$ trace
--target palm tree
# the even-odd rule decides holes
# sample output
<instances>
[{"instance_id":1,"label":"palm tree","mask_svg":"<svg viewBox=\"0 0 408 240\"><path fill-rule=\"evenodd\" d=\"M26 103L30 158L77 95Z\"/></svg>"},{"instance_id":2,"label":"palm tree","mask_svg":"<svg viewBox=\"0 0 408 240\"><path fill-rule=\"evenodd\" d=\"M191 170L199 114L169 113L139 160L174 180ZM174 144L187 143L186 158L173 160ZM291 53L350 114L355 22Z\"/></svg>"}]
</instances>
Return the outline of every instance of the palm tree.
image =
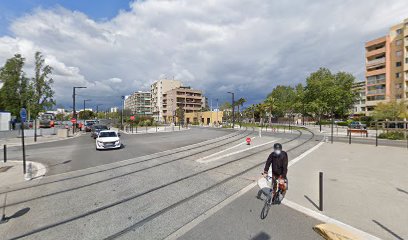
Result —
<instances>
[{"instance_id":1,"label":"palm tree","mask_svg":"<svg viewBox=\"0 0 408 240\"><path fill-rule=\"evenodd\" d=\"M255 107L260 116L260 124L263 125L264 117L265 117L265 113L266 105L263 103L259 103L261 104L257 104Z\"/></svg>"},{"instance_id":2,"label":"palm tree","mask_svg":"<svg viewBox=\"0 0 408 240\"><path fill-rule=\"evenodd\" d=\"M238 122L240 122L240 115L241 117L240 110L240 106L243 107L243 105L246 101L246 100L245 98L241 98L239 99L235 102L235 106L237 106L238 110Z\"/></svg>"},{"instance_id":3,"label":"palm tree","mask_svg":"<svg viewBox=\"0 0 408 240\"><path fill-rule=\"evenodd\" d=\"M264 102L265 108L269 111L270 117L270 121L269 121L271 124L272 120L272 112L276 107L276 102L274 98L270 96L264 100Z\"/></svg>"}]
</instances>

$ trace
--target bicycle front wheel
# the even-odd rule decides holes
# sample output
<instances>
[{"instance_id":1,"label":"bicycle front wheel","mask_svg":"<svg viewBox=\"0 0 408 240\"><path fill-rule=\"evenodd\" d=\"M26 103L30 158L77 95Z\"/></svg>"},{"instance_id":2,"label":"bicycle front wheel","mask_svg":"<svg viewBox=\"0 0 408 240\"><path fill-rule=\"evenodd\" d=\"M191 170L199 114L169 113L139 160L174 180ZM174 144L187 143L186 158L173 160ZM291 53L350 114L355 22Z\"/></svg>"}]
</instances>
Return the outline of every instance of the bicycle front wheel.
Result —
<instances>
[{"instance_id":1,"label":"bicycle front wheel","mask_svg":"<svg viewBox=\"0 0 408 240\"><path fill-rule=\"evenodd\" d=\"M269 199L268 197L267 199L265 199L264 207L263 208L261 212L261 219L265 219L267 216L271 205L268 203Z\"/></svg>"}]
</instances>

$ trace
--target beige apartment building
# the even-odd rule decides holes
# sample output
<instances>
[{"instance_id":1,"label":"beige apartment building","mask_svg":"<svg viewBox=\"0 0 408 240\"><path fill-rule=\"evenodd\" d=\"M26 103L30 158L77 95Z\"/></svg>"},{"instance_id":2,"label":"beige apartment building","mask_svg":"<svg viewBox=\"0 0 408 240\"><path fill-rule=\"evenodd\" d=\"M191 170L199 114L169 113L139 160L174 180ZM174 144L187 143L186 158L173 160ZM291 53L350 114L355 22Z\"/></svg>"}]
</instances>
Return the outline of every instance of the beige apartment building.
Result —
<instances>
[{"instance_id":1,"label":"beige apartment building","mask_svg":"<svg viewBox=\"0 0 408 240\"><path fill-rule=\"evenodd\" d=\"M147 115L152 115L151 94L152 93L148 92L137 91L132 94L125 99L124 104L125 109L129 109L132 113L132 114Z\"/></svg>"},{"instance_id":2,"label":"beige apartment building","mask_svg":"<svg viewBox=\"0 0 408 240\"><path fill-rule=\"evenodd\" d=\"M369 116L370 113L379 102L395 99L398 101L403 101L408 100L408 19L405 19L402 23L392 26L388 35L370 41L365 44L366 56L366 112Z\"/></svg>"},{"instance_id":3,"label":"beige apartment building","mask_svg":"<svg viewBox=\"0 0 408 240\"><path fill-rule=\"evenodd\" d=\"M202 102L203 97L202 92L203 91L191 89L190 87L181 87L174 89L170 90L163 94L162 113L165 122L174 122L176 118L176 110L180 107L182 108L185 114L199 112L201 111L203 106Z\"/></svg>"},{"instance_id":4,"label":"beige apartment building","mask_svg":"<svg viewBox=\"0 0 408 240\"><path fill-rule=\"evenodd\" d=\"M164 121L163 114L163 94L173 89L175 89L181 87L182 85L181 81L175 80L162 79L155 82L151 85L151 103L154 120L162 122Z\"/></svg>"}]
</instances>

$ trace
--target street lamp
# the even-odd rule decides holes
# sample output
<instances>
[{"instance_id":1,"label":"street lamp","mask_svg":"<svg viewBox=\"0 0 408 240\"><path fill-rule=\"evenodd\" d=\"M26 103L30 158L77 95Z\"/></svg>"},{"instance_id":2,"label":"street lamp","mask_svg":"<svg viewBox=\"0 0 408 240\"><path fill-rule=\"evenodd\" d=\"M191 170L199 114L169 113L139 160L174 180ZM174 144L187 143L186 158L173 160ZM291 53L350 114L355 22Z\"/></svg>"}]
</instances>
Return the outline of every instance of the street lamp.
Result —
<instances>
[{"instance_id":1,"label":"street lamp","mask_svg":"<svg viewBox=\"0 0 408 240\"><path fill-rule=\"evenodd\" d=\"M76 119L77 119L76 113L75 102L75 98L76 94L75 92L77 88L88 88L86 87L73 87L73 96L72 94L73 102L73 118ZM75 133L75 125L77 124L73 124L73 130Z\"/></svg>"},{"instance_id":2,"label":"street lamp","mask_svg":"<svg viewBox=\"0 0 408 240\"><path fill-rule=\"evenodd\" d=\"M99 106L102 106L104 104L97 104L96 107L96 113L100 112L97 110L99 110Z\"/></svg>"},{"instance_id":3,"label":"street lamp","mask_svg":"<svg viewBox=\"0 0 408 240\"><path fill-rule=\"evenodd\" d=\"M234 93L232 92L226 92L232 95L232 128L235 129L235 115L234 117L235 113L235 108L234 104L235 106Z\"/></svg>"},{"instance_id":4,"label":"street lamp","mask_svg":"<svg viewBox=\"0 0 408 240\"><path fill-rule=\"evenodd\" d=\"M91 101L91 99L84 99L83 102L83 117L85 121L85 115L86 103L87 101Z\"/></svg>"},{"instance_id":5,"label":"street lamp","mask_svg":"<svg viewBox=\"0 0 408 240\"><path fill-rule=\"evenodd\" d=\"M124 118L123 120L124 105L125 96L121 96L122 100L122 104L121 119L121 128L123 131Z\"/></svg>"}]
</instances>

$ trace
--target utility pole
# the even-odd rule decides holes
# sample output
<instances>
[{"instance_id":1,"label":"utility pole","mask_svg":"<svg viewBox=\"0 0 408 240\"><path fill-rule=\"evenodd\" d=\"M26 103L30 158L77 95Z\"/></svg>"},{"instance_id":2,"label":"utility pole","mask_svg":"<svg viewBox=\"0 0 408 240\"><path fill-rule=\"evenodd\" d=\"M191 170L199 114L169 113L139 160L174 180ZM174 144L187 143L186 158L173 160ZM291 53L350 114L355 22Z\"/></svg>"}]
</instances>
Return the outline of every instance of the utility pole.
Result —
<instances>
[{"instance_id":1,"label":"utility pole","mask_svg":"<svg viewBox=\"0 0 408 240\"><path fill-rule=\"evenodd\" d=\"M232 95L232 128L235 129L235 106L234 93L232 92L226 92L229 93Z\"/></svg>"},{"instance_id":2,"label":"utility pole","mask_svg":"<svg viewBox=\"0 0 408 240\"><path fill-rule=\"evenodd\" d=\"M121 96L122 100L122 104L121 119L121 128L123 131L123 125L124 121L123 116L124 108L124 104L125 96Z\"/></svg>"},{"instance_id":3,"label":"utility pole","mask_svg":"<svg viewBox=\"0 0 408 240\"><path fill-rule=\"evenodd\" d=\"M83 102L83 117L85 121L85 115L86 103L87 101L91 101L91 99L84 99Z\"/></svg>"},{"instance_id":4,"label":"utility pole","mask_svg":"<svg viewBox=\"0 0 408 240\"><path fill-rule=\"evenodd\" d=\"M76 95L75 90L78 88L88 88L86 87L73 87L73 96L72 94L73 102L73 118L77 119L76 113L75 102L75 97ZM77 124L73 124L73 130L75 133L75 125Z\"/></svg>"}]
</instances>

